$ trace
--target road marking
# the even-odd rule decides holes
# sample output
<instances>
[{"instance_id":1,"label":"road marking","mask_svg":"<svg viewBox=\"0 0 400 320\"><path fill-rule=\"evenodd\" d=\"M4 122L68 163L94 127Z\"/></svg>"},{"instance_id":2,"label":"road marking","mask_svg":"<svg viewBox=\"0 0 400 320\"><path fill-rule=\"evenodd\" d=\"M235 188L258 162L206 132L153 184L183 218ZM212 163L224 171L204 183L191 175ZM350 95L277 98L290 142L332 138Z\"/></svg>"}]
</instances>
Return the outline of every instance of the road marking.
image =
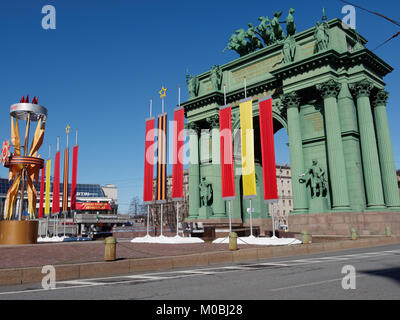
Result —
<instances>
[{"instance_id":1,"label":"road marking","mask_svg":"<svg viewBox=\"0 0 400 320\"><path fill-rule=\"evenodd\" d=\"M325 280L321 281L302 284L292 286L282 287L280 288L270 289L270 291L278 291L290 289L294 289L303 287L319 285L332 282L341 281L344 279L343 278L339 278L335 279ZM356 277L358 278L365 277L365 275L357 275Z\"/></svg>"},{"instance_id":2,"label":"road marking","mask_svg":"<svg viewBox=\"0 0 400 320\"><path fill-rule=\"evenodd\" d=\"M168 279L168 277L153 276L145 275L132 275L130 276L125 276L120 278L124 278L137 279L150 280L159 280Z\"/></svg>"},{"instance_id":3,"label":"road marking","mask_svg":"<svg viewBox=\"0 0 400 320\"><path fill-rule=\"evenodd\" d=\"M320 258L311 258L309 259L303 259L291 260L291 262L296 262L296 266L298 261L299 264L307 264L316 263L327 262L325 261L317 260Z\"/></svg>"},{"instance_id":4,"label":"road marking","mask_svg":"<svg viewBox=\"0 0 400 320\"><path fill-rule=\"evenodd\" d=\"M323 260L324 262L326 261L330 262L328 261L345 261L350 259L351 258L341 257L321 257L323 258L318 258L319 260Z\"/></svg>"},{"instance_id":5,"label":"road marking","mask_svg":"<svg viewBox=\"0 0 400 320\"><path fill-rule=\"evenodd\" d=\"M278 263L259 263L259 265L268 266L280 266L285 267L289 266L288 264Z\"/></svg>"},{"instance_id":6,"label":"road marking","mask_svg":"<svg viewBox=\"0 0 400 320\"><path fill-rule=\"evenodd\" d=\"M55 284L63 284L80 285L99 285L99 283L97 282L92 282L81 280L73 280L69 281L60 281Z\"/></svg>"},{"instance_id":7,"label":"road marking","mask_svg":"<svg viewBox=\"0 0 400 320\"><path fill-rule=\"evenodd\" d=\"M218 268L219 269L237 270L249 270L249 268L246 268L248 267L241 265L243 266L230 266Z\"/></svg>"},{"instance_id":8,"label":"road marking","mask_svg":"<svg viewBox=\"0 0 400 320\"><path fill-rule=\"evenodd\" d=\"M207 275L211 275L216 273L217 272L208 271L210 272L204 271L200 271L189 270L185 271L177 271L180 273L196 274L202 275L201 274Z\"/></svg>"}]
</instances>

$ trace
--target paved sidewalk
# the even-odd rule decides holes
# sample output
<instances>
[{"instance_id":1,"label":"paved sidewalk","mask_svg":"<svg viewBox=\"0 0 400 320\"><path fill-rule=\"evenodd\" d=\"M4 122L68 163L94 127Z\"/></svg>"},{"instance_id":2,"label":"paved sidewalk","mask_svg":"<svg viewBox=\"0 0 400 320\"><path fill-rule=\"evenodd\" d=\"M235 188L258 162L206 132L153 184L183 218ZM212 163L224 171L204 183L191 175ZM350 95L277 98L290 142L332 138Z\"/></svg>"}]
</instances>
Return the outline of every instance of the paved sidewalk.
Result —
<instances>
[{"instance_id":1,"label":"paved sidewalk","mask_svg":"<svg viewBox=\"0 0 400 320\"><path fill-rule=\"evenodd\" d=\"M30 267L48 265L70 264L86 262L95 262L104 261L104 254L105 248L104 241L90 241L86 242L44 243L34 245L0 246L0 269L7 268ZM224 251L228 250L228 244L222 244L203 243L197 244L152 244L132 243L128 240L123 240L118 240L116 253L118 259L151 258L155 257L184 255L209 252ZM258 247L253 245L238 245L239 249Z\"/></svg>"}]
</instances>

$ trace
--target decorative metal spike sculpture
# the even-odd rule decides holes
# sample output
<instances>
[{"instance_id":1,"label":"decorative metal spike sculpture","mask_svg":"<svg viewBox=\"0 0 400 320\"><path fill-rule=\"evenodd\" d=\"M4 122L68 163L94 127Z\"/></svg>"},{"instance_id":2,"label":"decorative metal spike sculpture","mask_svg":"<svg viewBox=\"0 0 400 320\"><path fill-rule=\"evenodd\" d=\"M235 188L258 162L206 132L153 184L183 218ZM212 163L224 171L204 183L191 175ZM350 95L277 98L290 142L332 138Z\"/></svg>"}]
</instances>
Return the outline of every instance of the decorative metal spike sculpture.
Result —
<instances>
[{"instance_id":1,"label":"decorative metal spike sculpture","mask_svg":"<svg viewBox=\"0 0 400 320\"><path fill-rule=\"evenodd\" d=\"M13 217L14 208L19 192L20 196L20 205L15 212L15 218L18 217L18 220L22 220L22 214L23 200L26 186L28 197L28 212L31 219L35 218L36 210L36 206L37 192L34 186L34 181L38 179L40 169L44 167L44 160L37 156L38 151L44 139L45 124L47 116L47 110L45 107L38 105L38 98L34 97L31 103L29 103L29 96L21 98L20 103L15 104L10 107L11 123L11 141L15 152L7 156L3 165L9 169L9 181L14 180L8 191L7 196L5 219L10 221ZM22 120L26 121L26 126L23 149L23 155L21 149L18 120ZM29 138L29 130L31 122L38 122L30 148L28 150Z\"/></svg>"}]
</instances>

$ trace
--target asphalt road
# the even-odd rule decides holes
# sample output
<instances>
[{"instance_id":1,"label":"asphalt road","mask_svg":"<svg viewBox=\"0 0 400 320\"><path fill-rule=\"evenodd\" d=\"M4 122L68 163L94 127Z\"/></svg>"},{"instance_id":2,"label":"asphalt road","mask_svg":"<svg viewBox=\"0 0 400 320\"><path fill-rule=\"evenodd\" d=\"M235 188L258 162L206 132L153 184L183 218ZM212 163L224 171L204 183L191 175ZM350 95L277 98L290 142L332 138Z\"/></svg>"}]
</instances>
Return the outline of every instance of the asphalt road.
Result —
<instances>
[{"instance_id":1,"label":"asphalt road","mask_svg":"<svg viewBox=\"0 0 400 320\"><path fill-rule=\"evenodd\" d=\"M94 300L98 299L165 300L262 300L313 299L343 300L356 299L400 299L400 244L384 246L285 258L271 259L255 262L171 270L164 272L149 272L124 276L56 282L56 289L44 290L40 284L36 284L0 287L0 300L61 299L79 299ZM350 281L348 271L343 270L343 266L352 266L355 270L355 281ZM342 283L355 285L355 289L344 289Z\"/></svg>"}]
</instances>

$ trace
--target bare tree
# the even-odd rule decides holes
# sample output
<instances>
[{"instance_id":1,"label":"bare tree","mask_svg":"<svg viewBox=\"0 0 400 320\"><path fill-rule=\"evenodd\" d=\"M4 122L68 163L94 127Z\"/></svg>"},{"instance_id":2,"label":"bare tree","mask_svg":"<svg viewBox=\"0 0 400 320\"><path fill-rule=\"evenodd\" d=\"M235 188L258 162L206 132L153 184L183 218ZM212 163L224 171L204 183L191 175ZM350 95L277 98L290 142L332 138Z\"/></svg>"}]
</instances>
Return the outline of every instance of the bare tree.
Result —
<instances>
[{"instance_id":1,"label":"bare tree","mask_svg":"<svg viewBox=\"0 0 400 320\"><path fill-rule=\"evenodd\" d=\"M138 196L134 196L131 200L129 207L128 212L130 216L140 216L144 214L145 212L145 207Z\"/></svg>"}]
</instances>

